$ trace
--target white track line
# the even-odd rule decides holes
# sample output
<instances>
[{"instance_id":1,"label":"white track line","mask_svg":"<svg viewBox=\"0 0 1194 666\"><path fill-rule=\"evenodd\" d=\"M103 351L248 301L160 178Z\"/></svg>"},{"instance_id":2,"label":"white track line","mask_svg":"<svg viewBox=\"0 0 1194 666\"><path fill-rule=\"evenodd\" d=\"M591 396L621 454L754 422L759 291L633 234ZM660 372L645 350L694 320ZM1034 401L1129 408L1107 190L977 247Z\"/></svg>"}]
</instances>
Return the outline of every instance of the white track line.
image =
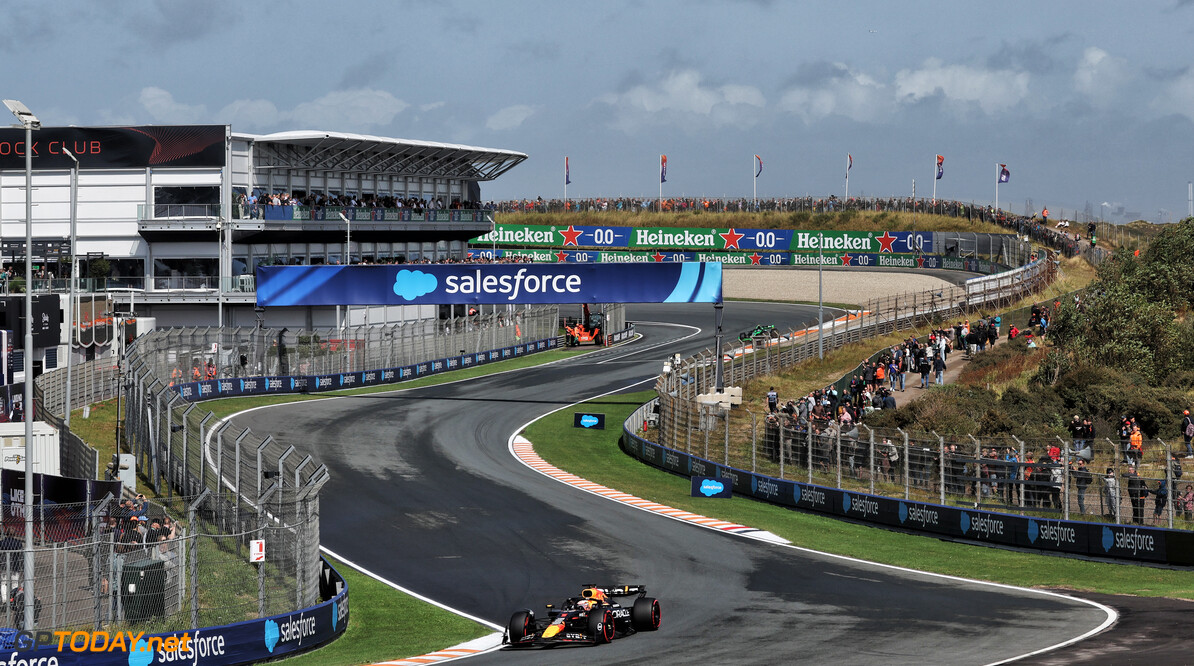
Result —
<instances>
[{"instance_id":1,"label":"white track line","mask_svg":"<svg viewBox=\"0 0 1194 666\"><path fill-rule=\"evenodd\" d=\"M853 563L943 579L1070 600L1089 605L1103 611L1107 616L1100 625L1080 635L1040 649L995 662L991 662L990 666L1007 663L1066 647L1102 632L1118 620L1118 613L1112 608L1098 602L1055 592L917 570L905 567L868 561L838 554L828 553L794 545L784 540L777 542L769 538L771 533L689 513L652 503L588 481L548 465L535 453L530 442L519 434L533 423L554 413L602 397L623 391L655 379L653 378L622 387L555 410L526 423L509 436L508 449L520 462L539 473L576 488L634 508L708 529L768 542L777 546ZM705 519L701 521L688 518L693 516ZM651 504L650 509L641 503Z\"/></svg>"}]
</instances>

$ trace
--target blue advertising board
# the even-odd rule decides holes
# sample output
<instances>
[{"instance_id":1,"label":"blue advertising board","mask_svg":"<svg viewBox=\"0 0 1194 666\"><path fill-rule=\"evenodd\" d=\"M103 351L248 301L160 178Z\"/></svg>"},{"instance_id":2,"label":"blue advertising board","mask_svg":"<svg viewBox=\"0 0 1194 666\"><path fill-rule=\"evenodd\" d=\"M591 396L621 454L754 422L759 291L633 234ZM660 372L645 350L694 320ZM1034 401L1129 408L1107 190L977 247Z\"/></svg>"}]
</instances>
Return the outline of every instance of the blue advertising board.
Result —
<instances>
[{"instance_id":1,"label":"blue advertising board","mask_svg":"<svg viewBox=\"0 0 1194 666\"><path fill-rule=\"evenodd\" d=\"M1188 531L1119 524L1109 524L1019 516L930 503L910 501L775 478L725 466L647 441L625 428L621 445L626 452L648 464L692 479L694 497L702 490L697 479L721 482L735 493L779 505L954 539L1101 558L1154 562L1182 566L1194 566L1194 534Z\"/></svg>"},{"instance_id":2,"label":"blue advertising board","mask_svg":"<svg viewBox=\"0 0 1194 666\"><path fill-rule=\"evenodd\" d=\"M310 649L328 642L345 631L349 621L348 589L344 588L328 601L296 612L226 625L165 633L143 634L134 627L126 627L123 633L114 629L103 633L102 644L110 649L88 650L85 644L96 645L94 641L85 641L72 635L76 650L67 642L60 651L55 638L52 647L34 647L32 637L19 635L12 629L0 629L0 650L5 664L103 666L153 666L159 664L208 664L223 666L257 663ZM167 650L164 643L166 639L183 640L183 647ZM118 647L110 638L119 632L122 637ZM130 630L133 639L124 638ZM133 644L124 649L130 639Z\"/></svg>"},{"instance_id":3,"label":"blue advertising board","mask_svg":"<svg viewBox=\"0 0 1194 666\"><path fill-rule=\"evenodd\" d=\"M257 268L257 305L261 307L290 306L449 304L673 303L694 302L715 303L722 301L722 264L677 262L641 264L491 265L443 265L261 266Z\"/></svg>"}]
</instances>

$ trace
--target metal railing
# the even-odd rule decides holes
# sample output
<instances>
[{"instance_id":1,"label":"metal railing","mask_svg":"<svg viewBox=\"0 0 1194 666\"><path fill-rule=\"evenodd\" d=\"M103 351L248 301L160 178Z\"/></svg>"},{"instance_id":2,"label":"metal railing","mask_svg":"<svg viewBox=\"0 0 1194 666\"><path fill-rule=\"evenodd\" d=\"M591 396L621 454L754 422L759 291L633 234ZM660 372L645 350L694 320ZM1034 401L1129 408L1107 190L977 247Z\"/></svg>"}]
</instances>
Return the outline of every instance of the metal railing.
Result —
<instances>
[{"instance_id":1,"label":"metal railing","mask_svg":"<svg viewBox=\"0 0 1194 666\"><path fill-rule=\"evenodd\" d=\"M329 374L398 367L463 354L501 348L532 340L545 339L557 335L558 308L551 306L495 312L441 320L433 319L415 320L386 325L362 325L306 330L243 327L234 329L209 327L160 329L137 339L138 359L167 384L219 378Z\"/></svg>"},{"instance_id":2,"label":"metal railing","mask_svg":"<svg viewBox=\"0 0 1194 666\"><path fill-rule=\"evenodd\" d=\"M39 506L35 524L44 538L34 549L35 626L39 631L120 630L127 628L148 633L184 630L232 623L312 605L318 600L318 500L313 494L284 500L270 497L239 531L225 531L208 507L211 492L195 497L176 497L127 506L111 496L86 504ZM23 552L20 539L23 519L11 531L6 521L0 548L0 592L6 600L23 584ZM263 538L270 546L267 563L259 567L248 563L248 542ZM24 610L19 603L0 605L0 626L21 627ZM313 569L306 563L313 553L317 564Z\"/></svg>"}]
</instances>

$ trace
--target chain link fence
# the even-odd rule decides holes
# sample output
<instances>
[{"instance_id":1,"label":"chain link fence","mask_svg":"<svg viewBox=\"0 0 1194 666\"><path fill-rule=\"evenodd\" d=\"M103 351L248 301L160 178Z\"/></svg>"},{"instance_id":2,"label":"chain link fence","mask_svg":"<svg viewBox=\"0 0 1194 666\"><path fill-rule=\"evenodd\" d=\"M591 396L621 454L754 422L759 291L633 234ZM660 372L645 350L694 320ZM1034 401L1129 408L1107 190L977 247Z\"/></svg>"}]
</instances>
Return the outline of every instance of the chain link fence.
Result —
<instances>
[{"instance_id":1,"label":"chain link fence","mask_svg":"<svg viewBox=\"0 0 1194 666\"><path fill-rule=\"evenodd\" d=\"M124 418L118 433L158 498L150 501L109 496L81 505L38 504L35 557L35 620L38 630L65 630L134 627L139 631L158 632L231 623L304 608L320 601L319 491L330 475L312 456L222 419L198 404L182 401L172 388L184 369L218 367L224 376L332 373L393 367L558 335L558 308L513 309L388 326L359 326L311 331L255 329L168 329L140 337L119 364L110 357L72 366L71 407L117 398ZM64 472L83 478L97 477L98 454L67 429L65 370L43 374L34 385L41 416L61 430ZM13 627L23 624L23 601L8 605L23 576L24 506L6 503L0 543L0 618ZM250 542L263 539L268 547L265 564L249 564Z\"/></svg>"},{"instance_id":2,"label":"chain link fence","mask_svg":"<svg viewBox=\"0 0 1194 666\"><path fill-rule=\"evenodd\" d=\"M707 350L669 365L668 370L657 379L655 388L660 396L659 425L659 443L671 446L690 441L694 435L707 438L711 434L700 424L720 421L723 411L716 401L700 398L712 393L716 385L717 359L722 358L723 385L738 386L757 377L774 373L848 344L937 322L963 318L1007 306L1042 290L1056 279L1056 263L1048 256L1016 270L973 280L962 286L868 300L864 307L816 327L746 342L736 340L717 351Z\"/></svg>"}]
</instances>

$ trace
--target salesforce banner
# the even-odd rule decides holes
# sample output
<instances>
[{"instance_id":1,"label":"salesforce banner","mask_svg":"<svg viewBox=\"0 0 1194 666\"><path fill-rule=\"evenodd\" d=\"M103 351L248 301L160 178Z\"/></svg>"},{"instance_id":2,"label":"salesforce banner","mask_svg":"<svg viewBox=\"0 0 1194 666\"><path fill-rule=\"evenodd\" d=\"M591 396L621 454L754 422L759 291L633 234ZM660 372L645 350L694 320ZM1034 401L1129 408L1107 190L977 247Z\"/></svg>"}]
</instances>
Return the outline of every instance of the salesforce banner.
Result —
<instances>
[{"instance_id":1,"label":"salesforce banner","mask_svg":"<svg viewBox=\"0 0 1194 666\"><path fill-rule=\"evenodd\" d=\"M725 466L646 441L624 429L622 445L626 452L652 466L687 477L708 477L726 480L734 493L780 505L903 529L977 542L1099 557L1153 562L1187 566L1194 565L1194 533L1187 531L1020 516L903 500L774 478Z\"/></svg>"},{"instance_id":2,"label":"salesforce banner","mask_svg":"<svg viewBox=\"0 0 1194 666\"><path fill-rule=\"evenodd\" d=\"M258 306L465 304L659 303L719 303L722 299L721 263L672 263L608 265L596 264L568 265L453 265L258 266L256 276Z\"/></svg>"},{"instance_id":3,"label":"salesforce banner","mask_svg":"<svg viewBox=\"0 0 1194 666\"><path fill-rule=\"evenodd\" d=\"M229 666L262 662L319 646L342 634L349 621L348 589L344 589L332 599L299 612L221 626L147 635L133 626L111 631L41 632L25 633L6 628L0 636L0 663L16 666L115 666L198 665Z\"/></svg>"}]
</instances>

